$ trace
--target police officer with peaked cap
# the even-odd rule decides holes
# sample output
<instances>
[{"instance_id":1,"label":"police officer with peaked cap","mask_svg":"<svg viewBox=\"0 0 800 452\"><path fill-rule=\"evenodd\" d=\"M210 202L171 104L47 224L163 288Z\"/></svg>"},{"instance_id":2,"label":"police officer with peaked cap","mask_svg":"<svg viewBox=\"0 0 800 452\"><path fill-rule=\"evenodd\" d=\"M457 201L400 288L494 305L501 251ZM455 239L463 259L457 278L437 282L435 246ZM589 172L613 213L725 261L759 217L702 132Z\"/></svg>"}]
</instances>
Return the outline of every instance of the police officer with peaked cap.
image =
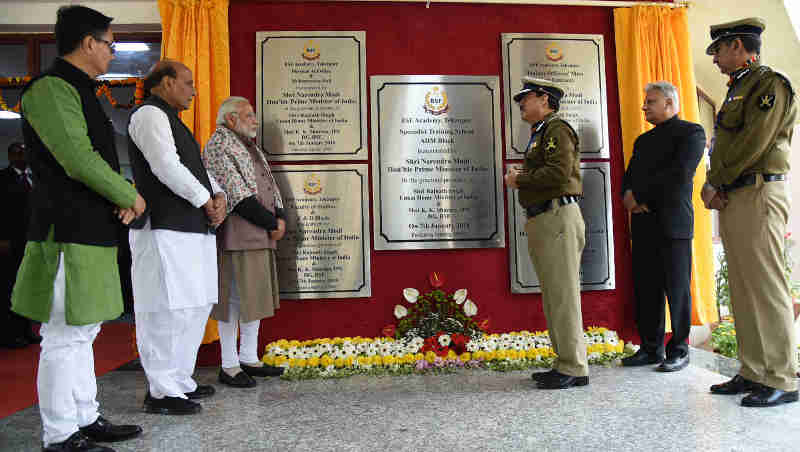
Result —
<instances>
[{"instance_id":1,"label":"police officer with peaked cap","mask_svg":"<svg viewBox=\"0 0 800 452\"><path fill-rule=\"evenodd\" d=\"M558 357L549 372L532 374L540 389L561 389L588 384L587 352L582 323L579 271L582 252L585 244L585 225L578 203L583 193L577 135L572 127L557 115L565 91L550 81L524 76L522 89L513 97L518 102L522 119L532 125L532 134L527 147L524 165L521 170L510 169L505 176L506 186L519 189L519 200L527 215L526 229L530 256L541 285L544 311L553 348Z\"/></svg>"},{"instance_id":2,"label":"police officer with peaked cap","mask_svg":"<svg viewBox=\"0 0 800 452\"><path fill-rule=\"evenodd\" d=\"M710 153L710 168L702 193L706 207L719 210L720 230L728 264L728 274L741 368L732 380L711 387L711 392L717 394L749 393L740 403L745 406L764 407L798 401L796 355L797 341L794 330L792 301L784 268L785 236L790 206L784 181L789 169L789 154L797 110L793 87L787 77L760 63L761 34L766 27L763 20L755 17L711 26L711 42L706 51L723 73L730 76L729 89L715 121L715 136Z\"/></svg>"}]
</instances>

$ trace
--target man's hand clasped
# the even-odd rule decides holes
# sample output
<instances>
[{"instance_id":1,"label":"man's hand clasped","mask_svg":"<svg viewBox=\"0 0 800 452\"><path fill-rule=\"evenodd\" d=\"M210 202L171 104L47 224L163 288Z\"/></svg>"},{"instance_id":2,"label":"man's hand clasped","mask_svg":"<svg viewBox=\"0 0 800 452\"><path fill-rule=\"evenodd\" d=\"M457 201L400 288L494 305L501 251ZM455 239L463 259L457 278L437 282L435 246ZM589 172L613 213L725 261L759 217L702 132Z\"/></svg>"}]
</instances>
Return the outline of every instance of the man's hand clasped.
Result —
<instances>
[{"instance_id":1,"label":"man's hand clasped","mask_svg":"<svg viewBox=\"0 0 800 452\"><path fill-rule=\"evenodd\" d=\"M280 240L284 237L286 230L286 224L283 218L277 218L278 225L278 229L273 230L269 232L270 238L276 241Z\"/></svg>"},{"instance_id":2,"label":"man's hand clasped","mask_svg":"<svg viewBox=\"0 0 800 452\"><path fill-rule=\"evenodd\" d=\"M513 189L519 188L518 187L516 179L520 171L513 167L509 167L507 172L504 177L505 185Z\"/></svg>"},{"instance_id":3,"label":"man's hand clasped","mask_svg":"<svg viewBox=\"0 0 800 452\"><path fill-rule=\"evenodd\" d=\"M627 190L624 195L623 202L625 209L634 214L643 213L649 213L650 211L646 204L639 204L636 200L631 190Z\"/></svg>"},{"instance_id":4,"label":"man's hand clasped","mask_svg":"<svg viewBox=\"0 0 800 452\"><path fill-rule=\"evenodd\" d=\"M209 220L210 225L213 227L218 227L224 220L226 216L226 201L224 193L218 191L203 207Z\"/></svg>"},{"instance_id":5,"label":"man's hand clasped","mask_svg":"<svg viewBox=\"0 0 800 452\"><path fill-rule=\"evenodd\" d=\"M117 208L116 213L121 222L126 225L130 224L133 220L141 216L144 212L146 208L146 203L144 199L141 195L137 193L135 202L134 206L130 208L118 209Z\"/></svg>"},{"instance_id":6,"label":"man's hand clasped","mask_svg":"<svg viewBox=\"0 0 800 452\"><path fill-rule=\"evenodd\" d=\"M726 193L716 190L713 186L708 183L705 183L701 192L701 197L707 209L722 210L726 207L728 200Z\"/></svg>"}]
</instances>

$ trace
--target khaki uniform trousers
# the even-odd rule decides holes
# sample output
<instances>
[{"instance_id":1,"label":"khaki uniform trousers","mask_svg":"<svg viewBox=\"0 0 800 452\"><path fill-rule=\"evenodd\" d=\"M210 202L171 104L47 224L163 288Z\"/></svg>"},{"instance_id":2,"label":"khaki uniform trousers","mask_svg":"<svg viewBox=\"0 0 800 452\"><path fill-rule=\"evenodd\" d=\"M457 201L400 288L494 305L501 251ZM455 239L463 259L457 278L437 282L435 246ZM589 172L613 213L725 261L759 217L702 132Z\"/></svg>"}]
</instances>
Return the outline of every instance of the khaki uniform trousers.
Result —
<instances>
[{"instance_id":1,"label":"khaki uniform trousers","mask_svg":"<svg viewBox=\"0 0 800 452\"><path fill-rule=\"evenodd\" d=\"M797 366L795 357L797 345L793 323L793 308L787 280L784 273L784 243L789 210L789 205L783 181L766 182L759 175L755 184L728 192L729 204L719 213L720 230L728 264L728 275L732 309L735 320L739 359L741 363L740 376L777 389L788 391L797 390L796 377Z\"/></svg>"},{"instance_id":2,"label":"khaki uniform trousers","mask_svg":"<svg viewBox=\"0 0 800 452\"><path fill-rule=\"evenodd\" d=\"M578 203L563 205L528 219L525 227L528 239L529 253L542 289L543 307L553 348L558 356L552 368L563 374L574 376L588 376L587 348L583 330L579 276L581 256L585 243L585 225Z\"/></svg>"}]
</instances>

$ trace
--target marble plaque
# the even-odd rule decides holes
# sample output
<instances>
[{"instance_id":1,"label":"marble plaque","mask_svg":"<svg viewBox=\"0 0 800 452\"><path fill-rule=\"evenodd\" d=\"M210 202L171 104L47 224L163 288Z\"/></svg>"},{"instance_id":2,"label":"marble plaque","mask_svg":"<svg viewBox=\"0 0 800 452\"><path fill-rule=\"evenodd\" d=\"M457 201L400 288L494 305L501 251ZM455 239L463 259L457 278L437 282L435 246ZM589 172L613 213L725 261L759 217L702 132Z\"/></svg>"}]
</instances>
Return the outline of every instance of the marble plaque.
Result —
<instances>
[{"instance_id":1,"label":"marble plaque","mask_svg":"<svg viewBox=\"0 0 800 452\"><path fill-rule=\"evenodd\" d=\"M602 35L545 34L524 33L503 33L501 41L505 95L504 99L506 112L506 159L522 159L530 136L530 125L521 119L518 105L512 98L522 87L521 77L526 76L551 80L564 89L566 95L562 98L559 113L578 133L581 158L609 158L609 148L604 43Z\"/></svg>"},{"instance_id":2,"label":"marble plaque","mask_svg":"<svg viewBox=\"0 0 800 452\"><path fill-rule=\"evenodd\" d=\"M494 76L372 76L371 84L374 243L376 250L466 248L497 248L505 246L501 153L498 77Z\"/></svg>"},{"instance_id":3,"label":"marble plaque","mask_svg":"<svg viewBox=\"0 0 800 452\"><path fill-rule=\"evenodd\" d=\"M615 288L614 247L611 209L610 166L608 162L585 162L581 164L584 197L579 204L585 222L586 242L581 261L581 282L582 290L610 290ZM539 281L530 259L525 225L527 221L525 214L518 201L518 190L507 189L509 214L508 218L509 234L511 238L510 253L510 276L512 293L536 293L541 292Z\"/></svg>"},{"instance_id":4,"label":"marble plaque","mask_svg":"<svg viewBox=\"0 0 800 452\"><path fill-rule=\"evenodd\" d=\"M295 165L273 165L272 170L281 192L287 217L286 235L278 244L277 254L280 295L285 298L302 299L369 297L371 293L370 276L370 243L368 217L368 166L364 164Z\"/></svg>"},{"instance_id":5,"label":"marble plaque","mask_svg":"<svg viewBox=\"0 0 800 452\"><path fill-rule=\"evenodd\" d=\"M256 33L256 100L260 141L270 160L363 160L367 159L366 70L365 31L271 31Z\"/></svg>"}]
</instances>

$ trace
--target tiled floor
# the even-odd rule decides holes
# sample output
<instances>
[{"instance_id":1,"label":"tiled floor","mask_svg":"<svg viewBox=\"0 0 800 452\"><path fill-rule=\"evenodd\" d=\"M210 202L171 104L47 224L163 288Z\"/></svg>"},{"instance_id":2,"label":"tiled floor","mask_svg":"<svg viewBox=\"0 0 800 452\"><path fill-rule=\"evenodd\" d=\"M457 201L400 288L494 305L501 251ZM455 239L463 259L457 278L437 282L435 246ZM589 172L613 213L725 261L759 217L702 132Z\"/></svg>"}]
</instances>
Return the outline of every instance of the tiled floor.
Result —
<instances>
[{"instance_id":1,"label":"tiled floor","mask_svg":"<svg viewBox=\"0 0 800 452\"><path fill-rule=\"evenodd\" d=\"M700 366L717 361L710 355L693 349L693 364L681 372L664 375L649 368L591 367L589 386L559 391L538 391L526 372L501 373L467 370L450 376L358 377L341 380L286 382L277 379L261 380L257 388L244 390L224 387L216 383L217 368L198 369L198 381L216 385L218 393L203 402L204 411L197 416L171 417L144 414L141 409L145 385L142 372L115 371L99 379L101 413L114 422L142 424L146 434L136 439L113 445L118 451L462 451L466 450L485 451L800 451L800 403L767 409L741 408L738 396L718 396L709 394L708 387L727 378ZM0 448L4 451L40 451L41 429L37 406L0 420Z\"/></svg>"}]
</instances>

